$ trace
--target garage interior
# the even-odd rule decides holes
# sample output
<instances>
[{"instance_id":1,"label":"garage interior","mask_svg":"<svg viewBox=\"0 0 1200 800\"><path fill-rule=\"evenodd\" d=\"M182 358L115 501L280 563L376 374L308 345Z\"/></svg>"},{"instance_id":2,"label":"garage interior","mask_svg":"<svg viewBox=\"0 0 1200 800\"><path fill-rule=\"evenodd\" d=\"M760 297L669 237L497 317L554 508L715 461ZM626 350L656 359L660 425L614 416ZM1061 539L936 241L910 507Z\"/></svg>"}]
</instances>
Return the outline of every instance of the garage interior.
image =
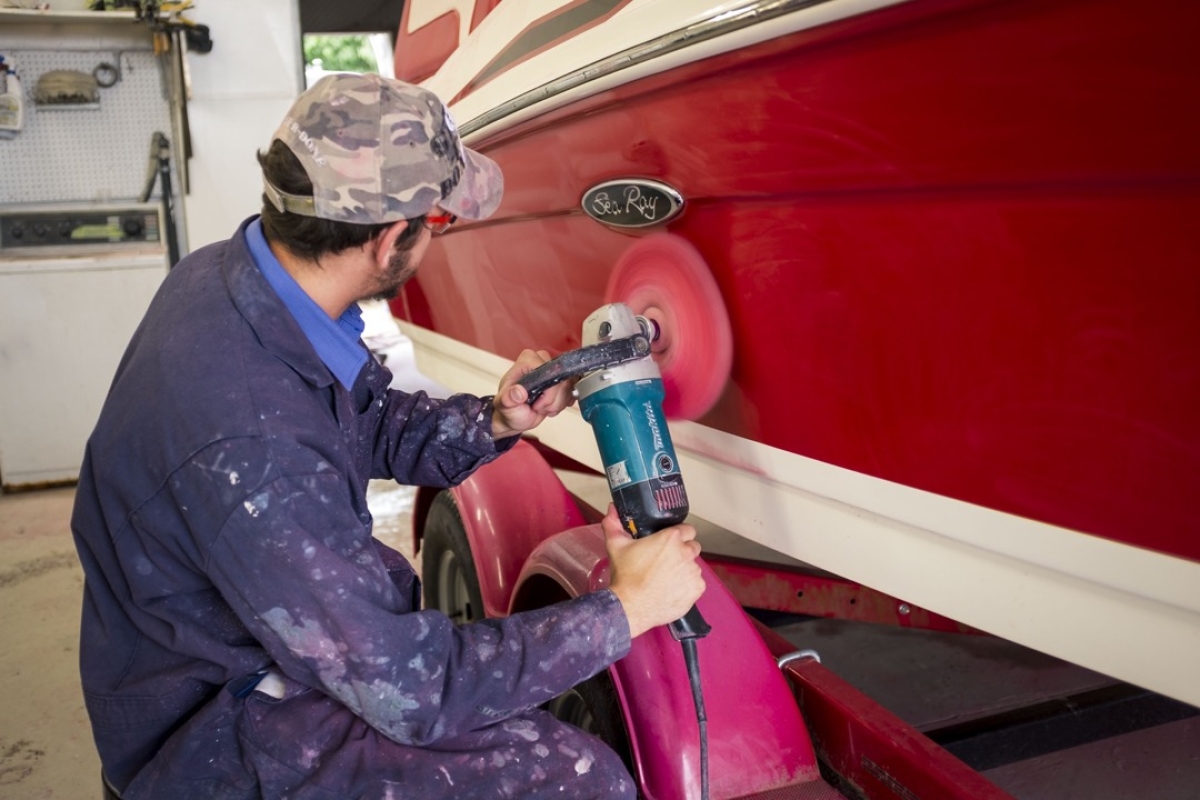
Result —
<instances>
[{"instance_id":1,"label":"garage interior","mask_svg":"<svg viewBox=\"0 0 1200 800\"><path fill-rule=\"evenodd\" d=\"M121 245L96 241L0 262L0 348L11 348L0 381L0 589L0 709L0 796L14 800L100 798L100 768L78 682L79 616L83 577L69 529L78 457L119 354L162 277L184 254L225 237L257 209L261 189L253 152L305 83L302 35L396 32L404 6L399 0L260 0L202 0L189 15L205 26L212 52L178 29L163 35L127 19L92 21L82 1L51 4L52 17L35 18L26 3L0 7L0 51L29 75L61 70L103 77L91 100L27 109L22 135L0 142L0 237L22 237L36 228L116 219L127 235ZM848 608L851 619L831 619L764 608L748 608L750 615L798 648L816 649L823 665L1018 800L1192 800L1200 795L1200 708L994 636L879 624ZM417 370L412 347L384 303L368 306L366 341L397 375L394 388L446 392ZM376 536L421 568L411 532L416 490L376 480L369 495ZM735 566L743 561L794 571L815 583L835 577L712 525L701 532L706 554ZM609 499L604 478L563 472L561 476L578 501L602 510Z\"/></svg>"}]
</instances>

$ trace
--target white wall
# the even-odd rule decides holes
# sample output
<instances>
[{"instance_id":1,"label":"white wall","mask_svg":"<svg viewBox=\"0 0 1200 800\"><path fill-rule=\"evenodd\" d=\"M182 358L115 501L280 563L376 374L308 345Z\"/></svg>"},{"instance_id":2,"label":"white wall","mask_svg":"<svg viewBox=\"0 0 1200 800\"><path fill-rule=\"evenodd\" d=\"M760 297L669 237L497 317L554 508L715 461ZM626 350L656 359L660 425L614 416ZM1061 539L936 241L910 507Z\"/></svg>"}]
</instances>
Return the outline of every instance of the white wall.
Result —
<instances>
[{"instance_id":1,"label":"white wall","mask_svg":"<svg viewBox=\"0 0 1200 800\"><path fill-rule=\"evenodd\" d=\"M189 245L192 250L229 237L240 222L261 209L261 174L254 154L262 149L303 86L303 67L298 0L204 0L185 15L195 22L209 26L215 47L207 54L187 53L193 95L188 106L193 154L190 164L190 192L184 202Z\"/></svg>"}]
</instances>

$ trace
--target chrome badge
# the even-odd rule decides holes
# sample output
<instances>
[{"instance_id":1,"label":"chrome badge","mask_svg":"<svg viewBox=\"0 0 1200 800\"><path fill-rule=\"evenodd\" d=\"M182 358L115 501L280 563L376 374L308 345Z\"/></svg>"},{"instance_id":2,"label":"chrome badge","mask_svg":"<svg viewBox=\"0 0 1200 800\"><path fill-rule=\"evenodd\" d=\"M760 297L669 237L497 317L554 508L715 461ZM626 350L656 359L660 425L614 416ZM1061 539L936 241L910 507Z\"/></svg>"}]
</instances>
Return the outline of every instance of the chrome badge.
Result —
<instances>
[{"instance_id":1,"label":"chrome badge","mask_svg":"<svg viewBox=\"0 0 1200 800\"><path fill-rule=\"evenodd\" d=\"M628 178L606 181L591 188L584 194L581 204L585 213L605 225L623 228L637 228L661 225L677 216L683 209L684 201L682 195L669 185L649 179Z\"/></svg>"}]
</instances>

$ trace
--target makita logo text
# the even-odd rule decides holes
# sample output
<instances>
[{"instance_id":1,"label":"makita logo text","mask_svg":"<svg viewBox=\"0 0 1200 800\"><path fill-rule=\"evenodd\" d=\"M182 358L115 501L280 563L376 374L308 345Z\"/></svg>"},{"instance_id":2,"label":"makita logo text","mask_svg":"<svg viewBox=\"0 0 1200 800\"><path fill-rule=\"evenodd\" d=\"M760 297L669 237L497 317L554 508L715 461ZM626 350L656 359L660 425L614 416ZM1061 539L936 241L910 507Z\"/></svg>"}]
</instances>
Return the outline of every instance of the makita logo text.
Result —
<instances>
[{"instance_id":1,"label":"makita logo text","mask_svg":"<svg viewBox=\"0 0 1200 800\"><path fill-rule=\"evenodd\" d=\"M659 451L664 450L663 443L656 416L652 404L649 402L644 403L647 420L653 437L653 450Z\"/></svg>"}]
</instances>

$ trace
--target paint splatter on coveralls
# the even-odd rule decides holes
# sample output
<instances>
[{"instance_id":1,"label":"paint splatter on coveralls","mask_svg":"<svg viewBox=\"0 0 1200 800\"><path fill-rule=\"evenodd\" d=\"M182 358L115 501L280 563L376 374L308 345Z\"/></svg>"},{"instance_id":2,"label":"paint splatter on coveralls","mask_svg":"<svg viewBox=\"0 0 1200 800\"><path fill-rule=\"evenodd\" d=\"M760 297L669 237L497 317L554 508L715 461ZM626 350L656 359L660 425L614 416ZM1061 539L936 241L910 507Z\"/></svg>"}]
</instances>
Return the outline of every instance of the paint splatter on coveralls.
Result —
<instances>
[{"instance_id":1,"label":"paint splatter on coveralls","mask_svg":"<svg viewBox=\"0 0 1200 800\"><path fill-rule=\"evenodd\" d=\"M535 707L622 657L630 647L628 625L618 600L607 590L535 612L456 628L440 613L418 611L417 582L409 562L374 539L365 497L369 478L392 478L406 484L452 486L507 447L490 439L491 402L463 395L441 401L389 390L390 374L372 358L350 392L334 380L248 254L243 226L231 240L198 250L170 273L125 354L86 455L72 525L86 576L80 663L86 702L105 773L127 800L209 798L577 798L634 796L632 781L616 755L596 740L550 718ZM284 674L283 699L245 688L246 678L268 668Z\"/></svg>"}]
</instances>

